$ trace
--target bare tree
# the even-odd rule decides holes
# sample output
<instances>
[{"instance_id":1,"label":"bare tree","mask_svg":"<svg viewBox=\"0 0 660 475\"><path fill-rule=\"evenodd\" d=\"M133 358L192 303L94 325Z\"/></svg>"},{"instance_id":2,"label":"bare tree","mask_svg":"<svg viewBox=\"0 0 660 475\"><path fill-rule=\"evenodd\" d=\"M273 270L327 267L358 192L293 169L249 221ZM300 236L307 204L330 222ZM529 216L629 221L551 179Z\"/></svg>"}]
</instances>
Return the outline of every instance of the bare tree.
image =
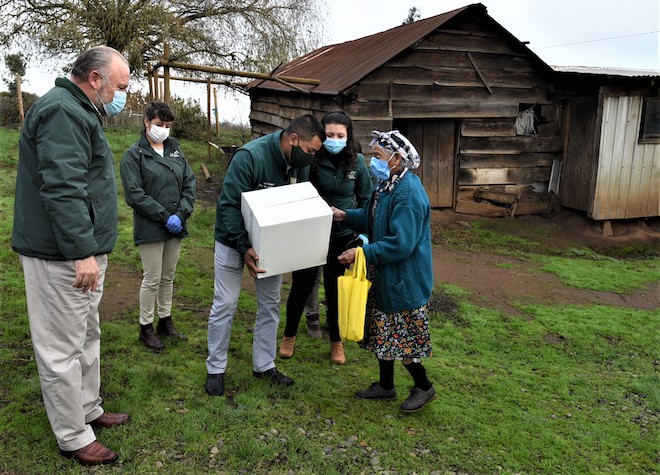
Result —
<instances>
[{"instance_id":1,"label":"bare tree","mask_svg":"<svg viewBox=\"0 0 660 475\"><path fill-rule=\"evenodd\" d=\"M230 68L264 72L273 69L278 63L287 61L318 46L323 33L321 19L326 7L324 0L0 0L0 46L19 47L36 55L73 55L93 45L106 44L128 55L133 70L139 73L147 62L160 58L164 41L171 44L171 59L210 64Z\"/></svg>"}]
</instances>

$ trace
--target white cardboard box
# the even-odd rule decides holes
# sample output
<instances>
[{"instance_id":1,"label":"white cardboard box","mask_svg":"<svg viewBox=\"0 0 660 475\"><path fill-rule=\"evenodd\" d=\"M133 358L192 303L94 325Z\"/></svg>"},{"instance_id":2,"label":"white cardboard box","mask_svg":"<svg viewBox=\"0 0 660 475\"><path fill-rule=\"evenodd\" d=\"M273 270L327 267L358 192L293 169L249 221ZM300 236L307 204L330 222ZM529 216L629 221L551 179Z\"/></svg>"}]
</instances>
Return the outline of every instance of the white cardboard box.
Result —
<instances>
[{"instance_id":1,"label":"white cardboard box","mask_svg":"<svg viewBox=\"0 0 660 475\"><path fill-rule=\"evenodd\" d=\"M309 181L293 184L241 193L241 212L252 246L259 257L258 266L268 272L257 275L259 279L315 266L325 265L326 261L333 218L332 210L320 196L314 186Z\"/></svg>"}]
</instances>

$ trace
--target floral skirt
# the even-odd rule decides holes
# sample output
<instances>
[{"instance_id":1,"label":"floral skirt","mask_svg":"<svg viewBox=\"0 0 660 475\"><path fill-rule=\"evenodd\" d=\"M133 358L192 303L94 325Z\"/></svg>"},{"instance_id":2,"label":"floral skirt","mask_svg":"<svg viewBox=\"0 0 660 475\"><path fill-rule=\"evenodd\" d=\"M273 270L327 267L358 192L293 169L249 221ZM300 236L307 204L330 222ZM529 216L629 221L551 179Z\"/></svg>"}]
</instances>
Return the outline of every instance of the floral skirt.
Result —
<instances>
[{"instance_id":1,"label":"floral skirt","mask_svg":"<svg viewBox=\"0 0 660 475\"><path fill-rule=\"evenodd\" d=\"M432 350L429 326L427 305L408 311L385 313L375 308L373 298L370 298L367 307L364 339L360 342L360 346L374 353L377 358L385 360L404 359L418 360L419 358L432 356Z\"/></svg>"}]
</instances>

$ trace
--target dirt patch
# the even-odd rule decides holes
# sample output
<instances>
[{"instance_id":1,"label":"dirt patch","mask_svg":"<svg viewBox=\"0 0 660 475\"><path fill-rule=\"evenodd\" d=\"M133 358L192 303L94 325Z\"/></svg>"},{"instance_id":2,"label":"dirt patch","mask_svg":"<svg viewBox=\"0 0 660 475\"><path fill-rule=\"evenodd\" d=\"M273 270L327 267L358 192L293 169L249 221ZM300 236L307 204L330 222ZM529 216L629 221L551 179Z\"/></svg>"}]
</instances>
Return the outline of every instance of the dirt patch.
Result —
<instances>
[{"instance_id":1,"label":"dirt patch","mask_svg":"<svg viewBox=\"0 0 660 475\"><path fill-rule=\"evenodd\" d=\"M456 285L470 292L467 299L477 305L497 309L512 315L521 314L517 307L521 304L603 304L628 308L657 309L660 305L660 280L650 284L645 289L627 294L621 294L574 289L564 286L556 276L540 270L540 264L487 252L467 252L463 249L439 245L434 247L434 272L436 284L445 283ZM582 213L562 210L550 216L523 216L515 218L485 218L442 210L433 212L433 226L434 240L444 232L474 226L477 220L481 226L489 226L509 236L530 240L552 249L587 248L607 254L615 254L623 249L632 254L660 255L660 219L612 222L614 235L603 236L602 224L589 219ZM133 313L137 322L138 296L141 272L111 263L107 273L105 289L100 311L104 320L115 319ZM202 268L209 278L213 279L213 254L211 248L188 253L188 257L203 263ZM245 271L243 288L254 293L254 282ZM290 283L290 275L283 280ZM283 292L283 303L287 295Z\"/></svg>"}]
</instances>

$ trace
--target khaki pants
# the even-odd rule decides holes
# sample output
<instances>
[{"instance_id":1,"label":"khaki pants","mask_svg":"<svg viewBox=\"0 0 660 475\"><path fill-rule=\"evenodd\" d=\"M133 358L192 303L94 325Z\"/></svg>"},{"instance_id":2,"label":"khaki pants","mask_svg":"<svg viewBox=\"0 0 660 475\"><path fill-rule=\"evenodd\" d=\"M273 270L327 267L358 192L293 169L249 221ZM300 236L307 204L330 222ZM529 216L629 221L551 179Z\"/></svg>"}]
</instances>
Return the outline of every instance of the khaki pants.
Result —
<instances>
[{"instance_id":1,"label":"khaki pants","mask_svg":"<svg viewBox=\"0 0 660 475\"><path fill-rule=\"evenodd\" d=\"M103 414L99 393L100 387L100 324L98 306L102 296L104 278L107 265L107 255L96 257L100 270L99 286L95 292L84 292L72 286L76 275L73 261L53 261L23 256L19 256L24 270L26 296L30 329L46 412L60 449L68 451L76 450L96 440L93 429L87 424Z\"/></svg>"},{"instance_id":2,"label":"khaki pants","mask_svg":"<svg viewBox=\"0 0 660 475\"><path fill-rule=\"evenodd\" d=\"M143 267L143 278L140 289L140 325L153 324L155 312L161 318L171 316L173 285L177 263L180 255L181 238L173 238L165 241L143 244L138 245Z\"/></svg>"}]
</instances>

